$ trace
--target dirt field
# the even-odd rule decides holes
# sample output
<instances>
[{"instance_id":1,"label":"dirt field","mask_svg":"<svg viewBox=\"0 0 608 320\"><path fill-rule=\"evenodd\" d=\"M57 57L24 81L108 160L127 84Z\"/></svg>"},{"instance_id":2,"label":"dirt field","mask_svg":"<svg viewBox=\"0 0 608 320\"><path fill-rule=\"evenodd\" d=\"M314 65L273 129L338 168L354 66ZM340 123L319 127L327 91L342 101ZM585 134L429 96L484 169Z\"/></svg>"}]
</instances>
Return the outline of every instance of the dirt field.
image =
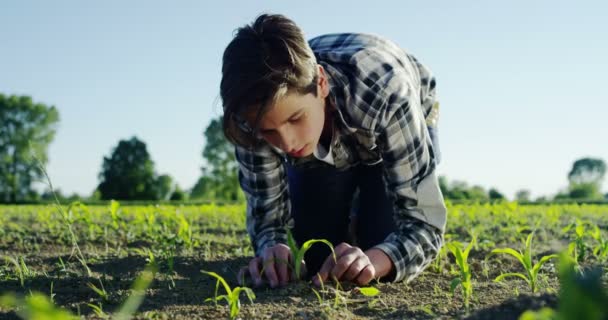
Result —
<instances>
[{"instance_id":1,"label":"dirt field","mask_svg":"<svg viewBox=\"0 0 608 320\"><path fill-rule=\"evenodd\" d=\"M61 210L53 206L3 206L0 211L0 296L14 293L18 296L26 296L31 292L41 292L56 305L84 318L96 319L110 317L134 291L130 288L143 269L151 263L159 267L135 316L141 319L210 319L229 318L230 311L224 300L215 304L204 300L214 296L217 281L200 270L212 271L224 276L231 286L236 286L236 274L239 268L247 263L252 253L244 226L244 206L109 206L74 206ZM500 274L510 272L525 272L519 261L505 254L488 255L493 249L510 247L516 250L523 250L525 237L534 230L532 245L532 259L534 263L544 256L564 250L576 239L575 226L583 227L581 266L601 265L607 267L606 258L592 252L599 242L590 235L597 225L604 240L608 236L608 206L522 206L515 204L494 205L449 205L449 218L446 242L460 241L467 245L473 233L477 239L468 259L472 276L473 294L468 312L465 307L460 285L452 295L449 284L461 271L447 248L424 273L410 283L372 283L381 293L370 298L356 292L352 284L342 283L337 291L333 285L320 290L304 280L279 289L253 288L256 297L252 305L242 293L239 317L245 319L516 319L526 310L557 306L559 286L555 259L550 260L540 269L537 292L532 292L530 286L520 278L507 278L501 282L492 281ZM17 319L16 310L27 310L23 307L0 307L0 319ZM220 285L219 295L225 293Z\"/></svg>"}]
</instances>

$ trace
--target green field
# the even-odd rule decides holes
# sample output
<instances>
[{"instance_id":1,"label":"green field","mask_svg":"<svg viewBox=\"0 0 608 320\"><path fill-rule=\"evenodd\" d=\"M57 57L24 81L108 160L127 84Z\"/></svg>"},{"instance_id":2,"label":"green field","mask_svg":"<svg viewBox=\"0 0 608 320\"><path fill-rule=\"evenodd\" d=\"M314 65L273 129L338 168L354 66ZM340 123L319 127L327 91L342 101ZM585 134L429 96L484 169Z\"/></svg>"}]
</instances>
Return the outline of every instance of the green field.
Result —
<instances>
[{"instance_id":1,"label":"green field","mask_svg":"<svg viewBox=\"0 0 608 320\"><path fill-rule=\"evenodd\" d=\"M0 308L0 318L36 317L36 311L48 315L51 309L86 318L113 318L118 314L127 315L136 307L135 318L150 319L214 319L231 317L226 299L215 303L206 299L215 297L216 279L200 270L215 272L224 277L230 286L236 286L236 273L253 254L245 228L245 205L171 205L121 206L115 202L107 205L37 206L0 206L0 294L3 304ZM448 204L447 243L437 260L421 275L410 283L371 283L380 293L374 296L364 295L350 283L332 284L320 289L303 280L280 289L252 288L256 297L251 304L243 291L238 316L244 319L357 319L361 318L388 319L517 319L523 311L545 307L557 308L559 294L558 259L548 259L552 253L567 252L581 270L594 266L608 267L608 205L519 205L515 203L489 204ZM533 232L530 256L533 264L547 256L545 263L539 267L533 293L531 285L518 276L508 277L499 282L493 281L503 273L527 273L517 259L505 253L490 254L494 249L509 248L524 251L524 241ZM464 249L474 237L465 271L470 270L470 283L455 259L457 248ZM226 294L221 284L217 295ZM602 280L605 287L608 281L605 276Z\"/></svg>"}]
</instances>

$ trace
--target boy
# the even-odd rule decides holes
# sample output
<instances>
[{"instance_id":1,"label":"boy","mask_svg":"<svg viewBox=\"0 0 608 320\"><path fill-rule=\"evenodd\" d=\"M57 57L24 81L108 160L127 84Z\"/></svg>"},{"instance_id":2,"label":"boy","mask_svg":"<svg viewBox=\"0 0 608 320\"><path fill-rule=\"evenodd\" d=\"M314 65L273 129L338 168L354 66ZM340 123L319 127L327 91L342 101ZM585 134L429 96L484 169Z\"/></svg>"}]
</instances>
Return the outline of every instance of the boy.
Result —
<instances>
[{"instance_id":1,"label":"boy","mask_svg":"<svg viewBox=\"0 0 608 320\"><path fill-rule=\"evenodd\" d=\"M240 28L224 52L220 91L224 110L223 124L225 135L236 147L240 184L247 198L247 227L256 255L239 273L239 282L247 272L257 286L268 280L271 287L282 286L295 278L287 265L293 258L287 246L287 228L291 229L298 244L313 238L327 239L335 245L336 261L325 246L315 245L306 253L305 261L315 284L334 279L364 285L376 278L386 281L409 281L419 274L435 257L442 244L446 218L446 210L435 171L440 156L435 133L439 107L435 97L435 80L428 69L393 43L377 36L362 34L329 34L312 39L307 43L296 24L283 15L265 15L258 17L252 24ZM356 216L355 241L348 237L350 215Z\"/></svg>"}]
</instances>

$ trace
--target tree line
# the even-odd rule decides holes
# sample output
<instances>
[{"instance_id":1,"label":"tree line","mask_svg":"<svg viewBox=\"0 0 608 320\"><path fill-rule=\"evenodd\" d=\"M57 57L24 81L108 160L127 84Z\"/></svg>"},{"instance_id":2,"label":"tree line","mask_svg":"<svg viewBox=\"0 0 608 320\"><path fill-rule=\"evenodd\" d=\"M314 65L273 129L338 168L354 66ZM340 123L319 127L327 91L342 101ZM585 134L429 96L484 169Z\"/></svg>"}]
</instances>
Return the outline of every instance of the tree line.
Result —
<instances>
[{"instance_id":1,"label":"tree line","mask_svg":"<svg viewBox=\"0 0 608 320\"><path fill-rule=\"evenodd\" d=\"M174 200L178 201L197 200L241 201L245 198L238 184L237 164L235 159L233 146L225 139L222 129L222 118L213 119L204 131L205 145L201 155L205 163L201 169L200 177L192 188L185 190L180 187L169 174L157 174L145 142L135 136L120 140L109 155L103 158L103 163L98 176L99 184L90 195L63 195L60 190L51 190L50 186L44 192L37 192L33 186L35 182L48 182L44 169L48 161L48 148L55 136L60 119L58 110L53 106L33 102L32 97L0 94L0 203L11 203L45 201L52 201L57 197L60 201L87 200ZM606 164L602 159L586 157L575 161L568 174L569 185L567 190L562 190L553 197L539 197L531 200L530 191L523 189L518 191L514 200L523 201L546 201L572 199L599 200L608 199L608 194L601 194L601 187L606 171ZM487 190L480 186L469 186L465 181L449 181L444 175L438 179L445 199L484 201L501 200L507 198L494 187Z\"/></svg>"}]
</instances>

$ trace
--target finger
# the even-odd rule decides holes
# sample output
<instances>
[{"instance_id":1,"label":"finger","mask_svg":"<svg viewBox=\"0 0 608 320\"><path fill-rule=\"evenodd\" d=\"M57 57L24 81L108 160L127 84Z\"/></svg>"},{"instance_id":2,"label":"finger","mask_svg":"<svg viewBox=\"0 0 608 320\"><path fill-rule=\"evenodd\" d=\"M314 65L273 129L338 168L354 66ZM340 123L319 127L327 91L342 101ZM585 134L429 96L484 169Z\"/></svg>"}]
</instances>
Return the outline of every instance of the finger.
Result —
<instances>
[{"instance_id":1,"label":"finger","mask_svg":"<svg viewBox=\"0 0 608 320\"><path fill-rule=\"evenodd\" d=\"M348 268L344 273L341 278L347 281L352 281L358 277L359 275L363 270L371 262L365 257L360 256L356 258L356 260L352 262Z\"/></svg>"},{"instance_id":2,"label":"finger","mask_svg":"<svg viewBox=\"0 0 608 320\"><path fill-rule=\"evenodd\" d=\"M347 243L343 242L336 246L334 250L336 256L336 260L337 260L348 250L352 248L352 246Z\"/></svg>"},{"instance_id":3,"label":"finger","mask_svg":"<svg viewBox=\"0 0 608 320\"><path fill-rule=\"evenodd\" d=\"M331 270L331 274L334 278L338 280L342 280L344 274L351 266L356 260L364 254L358 247L353 247L345 251Z\"/></svg>"},{"instance_id":4,"label":"finger","mask_svg":"<svg viewBox=\"0 0 608 320\"><path fill-rule=\"evenodd\" d=\"M359 285L366 285L370 282L376 277L375 273L375 269L372 264L369 264L360 272L358 276L355 280L354 282L358 284Z\"/></svg>"},{"instance_id":5,"label":"finger","mask_svg":"<svg viewBox=\"0 0 608 320\"><path fill-rule=\"evenodd\" d=\"M289 258L289 250L275 250L274 252L275 262L278 279L278 284L282 286L287 284L289 280L288 268Z\"/></svg>"},{"instance_id":6,"label":"finger","mask_svg":"<svg viewBox=\"0 0 608 320\"><path fill-rule=\"evenodd\" d=\"M260 286L262 284L262 280L260 272L260 263L261 259L259 257L253 258L255 259L250 260L248 267L249 273L250 274L253 281L256 286Z\"/></svg>"},{"instance_id":7,"label":"finger","mask_svg":"<svg viewBox=\"0 0 608 320\"><path fill-rule=\"evenodd\" d=\"M313 281L318 287L321 283L326 281L330 272L333 268L335 264L339 259L342 254L349 249L353 247L348 244L344 242L336 246L334 250L335 256L331 254L327 257L322 266L315 277L313 277Z\"/></svg>"},{"instance_id":8,"label":"finger","mask_svg":"<svg viewBox=\"0 0 608 320\"><path fill-rule=\"evenodd\" d=\"M276 271L275 266L274 255L273 257L272 252L269 252L269 254L268 258L265 258L263 262L264 275L265 275L269 282L271 287L275 288L278 284L278 280Z\"/></svg>"}]
</instances>

